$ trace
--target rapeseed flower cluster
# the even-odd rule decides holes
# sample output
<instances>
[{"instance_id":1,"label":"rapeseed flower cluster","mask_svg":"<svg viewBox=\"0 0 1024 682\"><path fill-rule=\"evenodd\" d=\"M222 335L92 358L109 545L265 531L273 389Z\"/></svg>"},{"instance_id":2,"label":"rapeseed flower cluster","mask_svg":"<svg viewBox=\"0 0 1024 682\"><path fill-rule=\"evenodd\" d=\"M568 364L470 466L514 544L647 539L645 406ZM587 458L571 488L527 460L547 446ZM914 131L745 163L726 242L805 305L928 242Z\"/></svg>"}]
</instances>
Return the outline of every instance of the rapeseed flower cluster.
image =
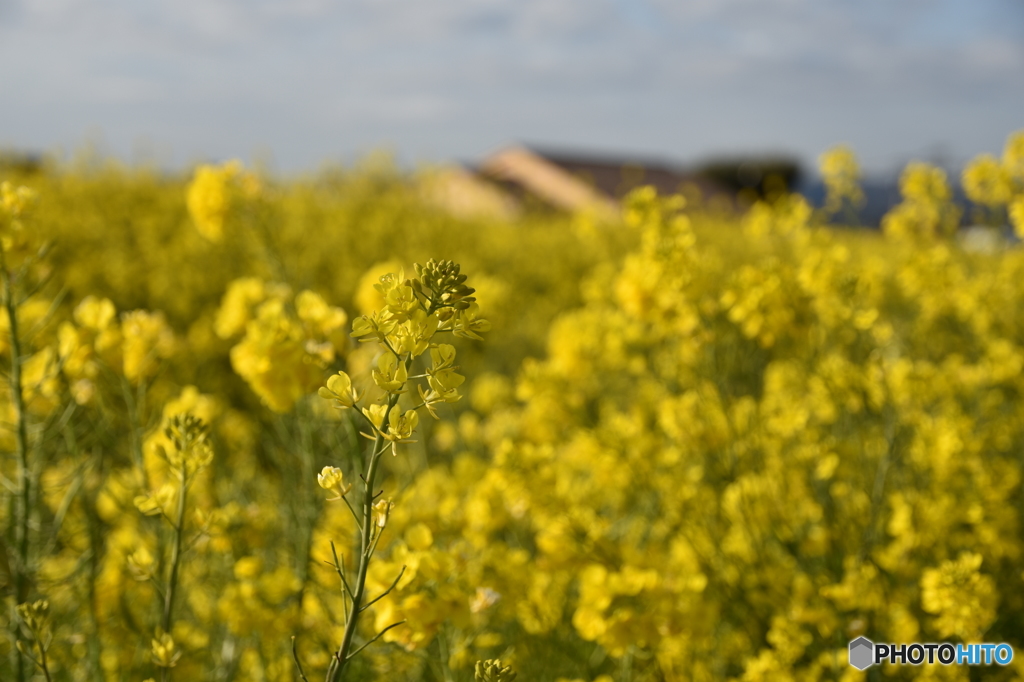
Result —
<instances>
[{"instance_id":1,"label":"rapeseed flower cluster","mask_svg":"<svg viewBox=\"0 0 1024 682\"><path fill-rule=\"evenodd\" d=\"M805 198L779 194L734 216L644 188L627 197L619 223L528 212L516 219L446 215L406 178L378 164L274 185L234 165L199 170L189 183L107 165L12 178L0 192L2 244L0 499L0 680L548 680L558 682L863 679L846 663L846 644L861 634L877 641L1005 641L1020 648L1020 498L1024 405L1024 251L970 253L949 238L960 220L949 182L937 168L914 164L902 177L903 202L883 220L883 233L830 232ZM962 181L972 200L1015 221L1024 135L1016 134L1000 158L977 160ZM823 157L836 215L859 202L856 159L843 148ZM893 680L966 675L961 669L882 668ZM1017 662L985 674L1010 681L1022 673Z\"/></svg>"},{"instance_id":2,"label":"rapeseed flower cluster","mask_svg":"<svg viewBox=\"0 0 1024 682\"><path fill-rule=\"evenodd\" d=\"M847 146L841 145L828 150L819 158L819 166L826 189L825 210L829 213L838 214L844 210L854 210L864 205L865 197L860 185L861 171L853 150Z\"/></svg>"},{"instance_id":3,"label":"rapeseed flower cluster","mask_svg":"<svg viewBox=\"0 0 1024 682\"><path fill-rule=\"evenodd\" d=\"M919 162L911 162L901 174L899 184L903 201L883 217L882 229L894 238L928 240L951 236L957 228L962 212L952 201L952 191L944 171L940 168Z\"/></svg>"},{"instance_id":4,"label":"rapeseed flower cluster","mask_svg":"<svg viewBox=\"0 0 1024 682\"><path fill-rule=\"evenodd\" d=\"M197 168L195 175L187 190L186 201L189 212L199 232L208 240L218 242L223 239L226 221L237 211L238 203L256 198L261 192L260 182L254 174L247 172L239 161L233 160L219 166L203 165Z\"/></svg>"},{"instance_id":5,"label":"rapeseed flower cluster","mask_svg":"<svg viewBox=\"0 0 1024 682\"><path fill-rule=\"evenodd\" d=\"M289 412L297 400L308 393L320 382L324 369L335 361L347 348L344 327L348 320L347 314L341 308L329 306L322 297L312 291L304 290L293 297L288 285L268 283L256 278L243 278L230 283L214 323L214 331L222 340L242 336L230 352L231 366L271 410L280 413Z\"/></svg>"},{"instance_id":6,"label":"rapeseed flower cluster","mask_svg":"<svg viewBox=\"0 0 1024 682\"><path fill-rule=\"evenodd\" d=\"M1006 210L1011 224L1018 238L1024 238L1024 131L1017 131L1007 139L1001 158L997 158L989 154L980 155L971 161L964 169L962 179L965 192L972 201L993 208Z\"/></svg>"}]
</instances>

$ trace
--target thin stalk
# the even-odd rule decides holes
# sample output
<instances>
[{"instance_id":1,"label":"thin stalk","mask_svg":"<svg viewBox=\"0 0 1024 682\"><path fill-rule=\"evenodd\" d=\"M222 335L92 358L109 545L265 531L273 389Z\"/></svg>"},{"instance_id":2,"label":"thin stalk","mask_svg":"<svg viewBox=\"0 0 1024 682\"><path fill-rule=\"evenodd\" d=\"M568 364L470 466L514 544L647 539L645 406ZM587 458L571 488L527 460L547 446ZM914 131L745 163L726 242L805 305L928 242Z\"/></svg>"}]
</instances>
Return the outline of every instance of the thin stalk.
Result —
<instances>
[{"instance_id":1,"label":"thin stalk","mask_svg":"<svg viewBox=\"0 0 1024 682\"><path fill-rule=\"evenodd\" d=\"M437 639L439 648L441 672L443 676L444 682L453 682L449 661L450 661L450 654L445 634L443 627L438 633Z\"/></svg>"},{"instance_id":2,"label":"thin stalk","mask_svg":"<svg viewBox=\"0 0 1024 682\"><path fill-rule=\"evenodd\" d=\"M102 640L100 624L99 607L99 598L97 588L101 569L102 537L102 531L99 518L95 511L95 496L89 495L86 514L91 547L89 565L89 582L88 589L89 613L93 635L89 643L89 662L92 675L96 678L101 677Z\"/></svg>"},{"instance_id":3,"label":"thin stalk","mask_svg":"<svg viewBox=\"0 0 1024 682\"><path fill-rule=\"evenodd\" d=\"M140 385L139 396L133 396L131 386L123 376L121 380L123 394L131 427L130 434L130 446L133 462L141 474L143 487L148 487L148 478L144 463L141 434L142 428L140 421L141 407L140 403L144 400L143 385Z\"/></svg>"},{"instance_id":4,"label":"thin stalk","mask_svg":"<svg viewBox=\"0 0 1024 682\"><path fill-rule=\"evenodd\" d=\"M299 671L300 677L303 682L309 682L305 674L303 669L297 652L297 648L296 637L292 635L292 654Z\"/></svg>"},{"instance_id":5,"label":"thin stalk","mask_svg":"<svg viewBox=\"0 0 1024 682\"><path fill-rule=\"evenodd\" d=\"M335 682L344 671L348 659L360 612L365 588L365 582L371 555L373 524L373 486L380 459L384 451L384 438L382 430L377 430L367 473L364 479L364 494L362 502L361 537L360 544L361 550L350 610L348 614L343 639L335 655L338 664L328 671L326 682ZM388 408L382 423L386 423L388 415L397 402L397 394L389 398Z\"/></svg>"},{"instance_id":6,"label":"thin stalk","mask_svg":"<svg viewBox=\"0 0 1024 682\"><path fill-rule=\"evenodd\" d=\"M103 536L102 524L96 511L96 500L97 492L94 486L89 485L87 478L94 472L101 470L101 462L99 456L93 455L91 462L84 467L81 475L84 482L83 500L87 534L89 539L89 544L87 597L90 626L93 635L88 641L88 658L90 675L95 679L103 677L100 663L102 652L99 610L99 600L97 588L101 567ZM81 453L74 427L63 429L68 451L76 460Z\"/></svg>"},{"instance_id":7,"label":"thin stalk","mask_svg":"<svg viewBox=\"0 0 1024 682\"><path fill-rule=\"evenodd\" d=\"M48 667L47 663L46 652L44 648L40 645L40 660L39 664L44 674L45 678L47 682L52 682L52 680Z\"/></svg>"},{"instance_id":8,"label":"thin stalk","mask_svg":"<svg viewBox=\"0 0 1024 682\"><path fill-rule=\"evenodd\" d=\"M391 585L380 595L368 602L362 607L361 611L364 611L375 603L389 594L393 591L404 574L406 567L404 564L398 575Z\"/></svg>"},{"instance_id":9,"label":"thin stalk","mask_svg":"<svg viewBox=\"0 0 1024 682\"><path fill-rule=\"evenodd\" d=\"M18 485L15 521L15 548L17 560L15 571L15 604L25 603L28 597L29 577L28 573L29 557L29 526L31 486L28 459L28 444L23 391L21 341L18 328L17 305L12 288L12 278L7 266L5 252L0 245L0 275L3 287L3 303L9 319L9 339L11 354L11 371L9 377L9 386L15 413L16 454L18 467ZM17 678L19 682L25 680L26 672L22 656L17 656Z\"/></svg>"},{"instance_id":10,"label":"thin stalk","mask_svg":"<svg viewBox=\"0 0 1024 682\"><path fill-rule=\"evenodd\" d=\"M383 629L372 638L350 654L349 654L348 658L352 658L370 645L375 642L388 631L396 627L405 623L407 621L403 620L392 624Z\"/></svg>"},{"instance_id":11,"label":"thin stalk","mask_svg":"<svg viewBox=\"0 0 1024 682\"><path fill-rule=\"evenodd\" d=\"M299 423L301 443L300 453L301 459L301 477L299 482L301 493L296 514L299 518L300 532L300 545L298 549L299 564L297 568L301 585L297 598L299 618L303 612L303 604L309 581L309 568L313 544L313 531L316 515L316 504L311 485L314 475L312 434L309 427L310 415L300 419Z\"/></svg>"},{"instance_id":12,"label":"thin stalk","mask_svg":"<svg viewBox=\"0 0 1024 682\"><path fill-rule=\"evenodd\" d=\"M40 668L44 674L45 678L48 682L52 682L46 659L46 647L49 643L49 641L45 647L41 642L35 642L38 646L40 654L39 660L27 652L24 652L24 656L28 657L34 664Z\"/></svg>"},{"instance_id":13,"label":"thin stalk","mask_svg":"<svg viewBox=\"0 0 1024 682\"><path fill-rule=\"evenodd\" d=\"M178 500L177 518L174 528L174 542L172 549L170 572L168 580L161 625L164 632L170 634L172 623L172 611L178 577L183 533L187 485L186 472L183 467L180 473L181 481ZM165 682L169 679L170 668L162 668L161 680Z\"/></svg>"}]
</instances>

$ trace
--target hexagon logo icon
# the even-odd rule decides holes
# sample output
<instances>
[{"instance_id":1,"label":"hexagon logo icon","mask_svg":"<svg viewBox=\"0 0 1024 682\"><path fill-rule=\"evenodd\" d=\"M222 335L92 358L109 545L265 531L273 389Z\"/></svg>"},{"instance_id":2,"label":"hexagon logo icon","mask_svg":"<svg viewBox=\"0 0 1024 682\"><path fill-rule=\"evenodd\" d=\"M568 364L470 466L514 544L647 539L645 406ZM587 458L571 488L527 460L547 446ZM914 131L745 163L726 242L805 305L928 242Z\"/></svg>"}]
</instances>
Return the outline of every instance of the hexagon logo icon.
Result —
<instances>
[{"instance_id":1,"label":"hexagon logo icon","mask_svg":"<svg viewBox=\"0 0 1024 682\"><path fill-rule=\"evenodd\" d=\"M873 642L861 636L849 643L849 664L860 670L864 670L873 664L873 650L874 646Z\"/></svg>"}]
</instances>

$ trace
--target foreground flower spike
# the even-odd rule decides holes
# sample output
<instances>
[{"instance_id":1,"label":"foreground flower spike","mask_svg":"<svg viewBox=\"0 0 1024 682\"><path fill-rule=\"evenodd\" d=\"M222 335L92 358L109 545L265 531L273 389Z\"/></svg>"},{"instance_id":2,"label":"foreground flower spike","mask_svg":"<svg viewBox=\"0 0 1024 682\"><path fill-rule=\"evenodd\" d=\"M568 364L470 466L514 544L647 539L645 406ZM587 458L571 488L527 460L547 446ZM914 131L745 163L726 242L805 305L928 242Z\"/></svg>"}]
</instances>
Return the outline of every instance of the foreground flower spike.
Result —
<instances>
[{"instance_id":1,"label":"foreground flower spike","mask_svg":"<svg viewBox=\"0 0 1024 682\"><path fill-rule=\"evenodd\" d=\"M158 588L163 602L158 626L151 642L151 657L154 664L162 669L160 676L161 682L169 681L169 669L175 666L184 653L176 645L171 634L175 624L175 607L185 555L191 548L186 542L187 527L185 515L190 503L189 490L201 473L212 461L214 452L209 437L209 426L190 411L169 416L162 434L164 441L156 445L156 452L169 464L168 481L155 491L144 491L133 499L136 507L144 516L162 516L165 535L161 543L170 550L166 555L159 554L155 557L144 547L140 547L127 557L127 569L134 579L141 582L151 581Z\"/></svg>"},{"instance_id":2,"label":"foreground flower spike","mask_svg":"<svg viewBox=\"0 0 1024 682\"><path fill-rule=\"evenodd\" d=\"M458 402L462 396L459 390L466 378L456 372L454 345L432 341L438 333L447 332L459 337L480 340L480 333L490 329L490 323L479 316L473 289L465 284L466 276L460 273L460 266L450 261L430 261L425 265L415 264L416 278L406 280L403 271L382 275L374 286L386 303L381 309L353 320L351 335L363 342L376 342L382 347L370 373L375 386L385 394L377 403L360 406L361 397L349 375L342 371L330 377L326 386L319 388L318 395L340 409L358 409L370 431L361 431L365 437L389 446L394 455L398 454L397 445L416 442L411 438L420 418L416 410L422 407L435 419L440 418L437 410L440 405ZM397 403L399 396L409 391L410 377L421 380L415 385L420 404L404 411ZM430 360L419 375L410 375L413 361L429 352Z\"/></svg>"},{"instance_id":3,"label":"foreground flower spike","mask_svg":"<svg viewBox=\"0 0 1024 682\"><path fill-rule=\"evenodd\" d=\"M332 492L331 501L344 500L359 527L360 547L354 574L346 568L345 562L333 551L333 563L343 589L345 626L342 642L334 653L325 680L331 682L342 679L349 660L404 620L389 624L363 644L355 646L358 615L395 589L404 571L404 566L389 589L367 601L365 593L368 567L391 513L394 503L373 488L382 455L389 450L397 457L399 445L414 443L413 436L419 424L420 407L436 419L438 407L459 401L465 377L457 373L455 346L433 341L440 333L480 340L479 332L487 331L491 325L479 316L473 290L455 262L429 260L426 265L415 265L416 278L407 280L403 270L382 275L374 287L385 303L381 309L353 320L351 336L365 343L377 343L380 349L369 372L377 398L362 405L350 375L338 371L317 394L338 409L351 409L364 428L359 433L373 443L354 501L345 497L354 486L346 483L340 468L326 465L318 476L319 486ZM296 648L292 651L302 680L306 679ZM141 500L146 509L157 504ZM416 391L411 391L410 381L416 382ZM494 677L506 681L512 677Z\"/></svg>"},{"instance_id":4,"label":"foreground flower spike","mask_svg":"<svg viewBox=\"0 0 1024 682\"><path fill-rule=\"evenodd\" d=\"M502 662L499 658L494 660L478 661L475 667L475 682L511 682L516 679L517 675L510 666L502 666Z\"/></svg>"}]
</instances>

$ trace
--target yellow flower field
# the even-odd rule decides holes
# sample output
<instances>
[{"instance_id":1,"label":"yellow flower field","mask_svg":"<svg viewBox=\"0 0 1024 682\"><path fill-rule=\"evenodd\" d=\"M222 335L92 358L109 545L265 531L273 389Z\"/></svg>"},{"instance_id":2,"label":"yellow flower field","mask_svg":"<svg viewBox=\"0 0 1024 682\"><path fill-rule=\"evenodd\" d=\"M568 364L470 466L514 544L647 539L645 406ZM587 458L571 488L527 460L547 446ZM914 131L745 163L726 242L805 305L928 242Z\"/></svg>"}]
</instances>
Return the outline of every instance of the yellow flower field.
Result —
<instances>
[{"instance_id":1,"label":"yellow flower field","mask_svg":"<svg viewBox=\"0 0 1024 682\"><path fill-rule=\"evenodd\" d=\"M1024 661L990 667L884 666L861 673L847 663L847 644L860 635L879 642L1001 642L1024 647L1024 249L1009 245L987 253L964 249L956 234L962 216L943 170L912 163L901 178L902 200L875 231L827 228L863 201L855 155L841 147L822 155L827 205L818 211L797 195L777 195L735 213L641 188L625 199L620 218L527 211L522 217L456 217L428 199L416 177L377 162L283 181L228 162L179 178L110 163L0 172L1 415L0 680L112 681L460 680L566 682L1024 679ZM962 173L970 199L1024 238L1024 131L1011 136L1001 157L979 156Z\"/></svg>"}]
</instances>

